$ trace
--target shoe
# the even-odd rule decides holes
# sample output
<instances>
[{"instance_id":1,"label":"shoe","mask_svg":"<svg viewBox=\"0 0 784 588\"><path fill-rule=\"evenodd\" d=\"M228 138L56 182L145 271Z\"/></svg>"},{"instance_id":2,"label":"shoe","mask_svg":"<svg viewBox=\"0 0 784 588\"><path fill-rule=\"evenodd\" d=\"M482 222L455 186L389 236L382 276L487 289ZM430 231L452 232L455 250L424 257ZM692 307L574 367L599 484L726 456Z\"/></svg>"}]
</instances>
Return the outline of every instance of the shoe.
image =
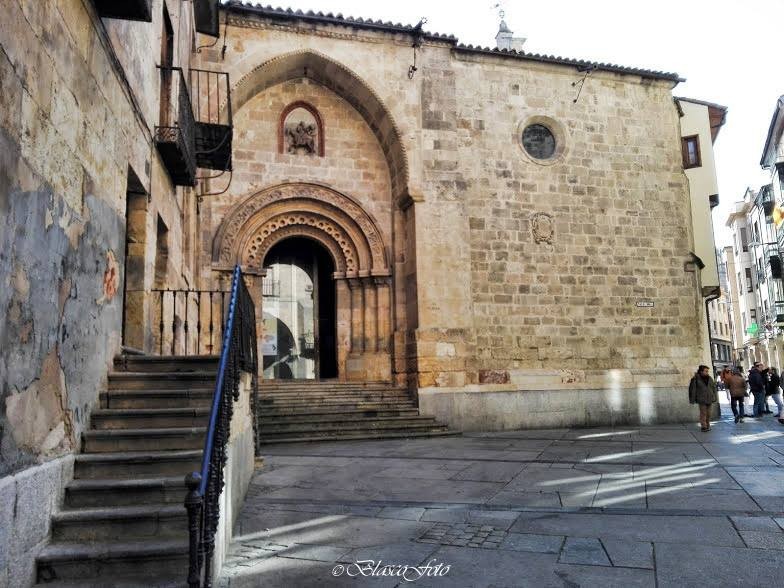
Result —
<instances>
[{"instance_id":1,"label":"shoe","mask_svg":"<svg viewBox=\"0 0 784 588\"><path fill-rule=\"evenodd\" d=\"M770 410L766 410L765 409L764 414L772 414L772 411Z\"/></svg>"},{"instance_id":2,"label":"shoe","mask_svg":"<svg viewBox=\"0 0 784 588\"><path fill-rule=\"evenodd\" d=\"M739 421L741 417L739 416L735 416L734 418L734 422L737 424Z\"/></svg>"},{"instance_id":3,"label":"shoe","mask_svg":"<svg viewBox=\"0 0 784 588\"><path fill-rule=\"evenodd\" d=\"M742 423L744 423L745 422L743 417L741 417L739 422Z\"/></svg>"},{"instance_id":4,"label":"shoe","mask_svg":"<svg viewBox=\"0 0 784 588\"><path fill-rule=\"evenodd\" d=\"M702 427L701 430L702 432L706 432L710 429Z\"/></svg>"},{"instance_id":5,"label":"shoe","mask_svg":"<svg viewBox=\"0 0 784 588\"><path fill-rule=\"evenodd\" d=\"M784 425L784 418L779 418L778 421L780 424Z\"/></svg>"}]
</instances>

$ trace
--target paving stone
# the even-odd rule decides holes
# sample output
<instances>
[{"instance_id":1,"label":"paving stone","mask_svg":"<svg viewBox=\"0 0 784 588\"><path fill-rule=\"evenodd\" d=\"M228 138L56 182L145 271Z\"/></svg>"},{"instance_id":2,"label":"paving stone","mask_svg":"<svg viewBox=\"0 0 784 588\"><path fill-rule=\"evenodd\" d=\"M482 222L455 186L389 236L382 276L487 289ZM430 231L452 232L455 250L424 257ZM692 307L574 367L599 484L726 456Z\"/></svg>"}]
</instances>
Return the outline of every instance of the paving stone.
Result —
<instances>
[{"instance_id":1,"label":"paving stone","mask_svg":"<svg viewBox=\"0 0 784 588\"><path fill-rule=\"evenodd\" d=\"M778 524L770 517L752 517L732 516L731 518L736 528L740 531L762 531L775 532L781 530Z\"/></svg>"},{"instance_id":2,"label":"paving stone","mask_svg":"<svg viewBox=\"0 0 784 588\"><path fill-rule=\"evenodd\" d=\"M467 520L469 511L468 509L426 509L420 520L424 522L463 522Z\"/></svg>"},{"instance_id":3,"label":"paving stone","mask_svg":"<svg viewBox=\"0 0 784 588\"><path fill-rule=\"evenodd\" d=\"M783 531L784 529L784 518L774 518L775 522L780 526Z\"/></svg>"},{"instance_id":4,"label":"paving stone","mask_svg":"<svg viewBox=\"0 0 784 588\"><path fill-rule=\"evenodd\" d=\"M561 552L559 563L610 566L611 564L600 541L594 538L573 537L567 537Z\"/></svg>"},{"instance_id":5,"label":"paving stone","mask_svg":"<svg viewBox=\"0 0 784 588\"><path fill-rule=\"evenodd\" d=\"M640 541L662 541L684 543L708 544L743 547L742 541L727 517L687 516L664 515L654 516L631 514L538 513L522 512L514 525L510 528L511 532L591 537L603 537Z\"/></svg>"},{"instance_id":6,"label":"paving stone","mask_svg":"<svg viewBox=\"0 0 784 588\"><path fill-rule=\"evenodd\" d=\"M479 523L485 525L478 530L483 531L488 531L494 528L500 528L506 530L512 525L519 515L520 512L508 510L499 511L495 510L471 510L468 514L468 521L474 523Z\"/></svg>"},{"instance_id":7,"label":"paving stone","mask_svg":"<svg viewBox=\"0 0 784 588\"><path fill-rule=\"evenodd\" d=\"M750 531L739 531L747 545L751 548L784 550L784 533L778 532Z\"/></svg>"},{"instance_id":8,"label":"paving stone","mask_svg":"<svg viewBox=\"0 0 784 588\"><path fill-rule=\"evenodd\" d=\"M409 507L404 507L400 508L396 507L384 507L376 516L380 518L386 518L419 521L425 511L425 508Z\"/></svg>"},{"instance_id":9,"label":"paving stone","mask_svg":"<svg viewBox=\"0 0 784 588\"><path fill-rule=\"evenodd\" d=\"M530 534L512 533L508 533L500 545L500 548L515 551L519 551L543 553L559 553L565 537L559 536Z\"/></svg>"},{"instance_id":10,"label":"paving stone","mask_svg":"<svg viewBox=\"0 0 784 588\"><path fill-rule=\"evenodd\" d=\"M707 585L746 588L756 588L774 585L779 577L784 563L784 552L755 549L735 548L702 545L697 543L684 544L656 542L655 547L655 560L658 588L675 588L709 586Z\"/></svg>"},{"instance_id":11,"label":"paving stone","mask_svg":"<svg viewBox=\"0 0 784 588\"><path fill-rule=\"evenodd\" d=\"M602 539L603 544L613 566L653 569L653 543L647 542L627 541L614 539Z\"/></svg>"},{"instance_id":12,"label":"paving stone","mask_svg":"<svg viewBox=\"0 0 784 588\"><path fill-rule=\"evenodd\" d=\"M491 482L509 482L524 469L525 464L517 462L480 462L473 463L467 468L455 475L453 479L458 480L467 480Z\"/></svg>"},{"instance_id":13,"label":"paving stone","mask_svg":"<svg viewBox=\"0 0 784 588\"><path fill-rule=\"evenodd\" d=\"M647 489L647 498L648 508L655 509L702 510L732 510L757 511L761 509L744 490L691 488L674 490L665 487Z\"/></svg>"}]
</instances>

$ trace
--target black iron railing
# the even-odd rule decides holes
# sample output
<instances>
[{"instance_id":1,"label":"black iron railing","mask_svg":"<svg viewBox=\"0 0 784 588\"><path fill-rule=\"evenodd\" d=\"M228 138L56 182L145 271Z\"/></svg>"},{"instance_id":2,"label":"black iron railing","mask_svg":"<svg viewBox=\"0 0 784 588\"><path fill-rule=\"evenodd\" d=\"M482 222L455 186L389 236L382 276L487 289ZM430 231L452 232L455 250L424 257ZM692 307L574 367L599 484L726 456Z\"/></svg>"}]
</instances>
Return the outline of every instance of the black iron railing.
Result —
<instances>
[{"instance_id":1,"label":"black iron railing","mask_svg":"<svg viewBox=\"0 0 784 588\"><path fill-rule=\"evenodd\" d=\"M225 171L231 169L231 159L233 127L230 93L230 79L228 73L197 69L190 69L189 78L194 118L196 122L195 129L195 154L198 167Z\"/></svg>"},{"instance_id":2,"label":"black iron railing","mask_svg":"<svg viewBox=\"0 0 784 588\"><path fill-rule=\"evenodd\" d=\"M160 355L167 353L174 355L211 355L217 352L222 339L225 316L225 311L228 306L229 291L217 290L193 290L151 289L154 308L154 320L157 321L156 346Z\"/></svg>"},{"instance_id":3,"label":"black iron railing","mask_svg":"<svg viewBox=\"0 0 784 588\"><path fill-rule=\"evenodd\" d=\"M224 468L228 458L227 450L234 402L239 399L241 371L251 374L251 409L255 447L258 447L258 425L256 417L258 386L257 372L258 368L255 307L246 287L239 266L235 266L229 302L229 308L209 422L205 442L201 470L190 474L185 478L188 492L185 502L188 518L190 556L189 560L188 583L191 588L212 587L212 562L215 545L215 536L220 517L220 496L224 486Z\"/></svg>"},{"instance_id":4,"label":"black iron railing","mask_svg":"<svg viewBox=\"0 0 784 588\"><path fill-rule=\"evenodd\" d=\"M155 127L155 141L164 163L175 185L194 186L196 182L196 161L195 157L196 147L196 122L187 84L182 68L159 66L161 73L161 110L161 125Z\"/></svg>"}]
</instances>

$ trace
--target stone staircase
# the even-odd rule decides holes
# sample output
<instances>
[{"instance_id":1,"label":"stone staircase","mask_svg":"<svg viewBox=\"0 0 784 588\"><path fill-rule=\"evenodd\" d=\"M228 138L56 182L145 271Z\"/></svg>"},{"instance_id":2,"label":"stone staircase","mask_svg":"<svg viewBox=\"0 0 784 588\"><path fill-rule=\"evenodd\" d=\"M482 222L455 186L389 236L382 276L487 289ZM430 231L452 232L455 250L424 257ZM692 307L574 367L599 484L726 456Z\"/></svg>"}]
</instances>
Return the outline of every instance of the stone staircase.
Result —
<instances>
[{"instance_id":1,"label":"stone staircase","mask_svg":"<svg viewBox=\"0 0 784 588\"><path fill-rule=\"evenodd\" d=\"M74 479L66 487L63 508L51 520L52 541L37 557L37 577L39 585L92 587L121 586L185 586L188 571L187 518L183 503L186 492L184 475L200 468L204 436L217 368L217 357L169 357L123 356L115 359L115 371L109 374L108 389L100 395L100 409L93 410L90 429L83 434L83 452L75 456Z\"/></svg>"},{"instance_id":2,"label":"stone staircase","mask_svg":"<svg viewBox=\"0 0 784 588\"><path fill-rule=\"evenodd\" d=\"M406 391L385 383L340 383L336 381L292 380L265 381L260 386L260 426L262 443L364 439L381 439L440 436L457 434L429 417L420 415L415 403Z\"/></svg>"}]
</instances>

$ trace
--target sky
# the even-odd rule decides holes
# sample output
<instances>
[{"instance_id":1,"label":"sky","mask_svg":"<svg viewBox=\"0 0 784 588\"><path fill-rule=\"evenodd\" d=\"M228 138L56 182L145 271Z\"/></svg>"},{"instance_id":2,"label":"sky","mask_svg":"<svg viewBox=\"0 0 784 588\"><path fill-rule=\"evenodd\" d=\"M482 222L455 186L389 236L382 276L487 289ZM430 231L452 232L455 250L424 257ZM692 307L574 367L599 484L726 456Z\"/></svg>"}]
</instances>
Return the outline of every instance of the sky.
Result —
<instances>
[{"instance_id":1,"label":"sky","mask_svg":"<svg viewBox=\"0 0 784 588\"><path fill-rule=\"evenodd\" d=\"M769 174L760 168L759 162L776 101L784 92L781 40L777 32L784 21L784 0L659 0L642 2L638 0L508 0L501 2L505 20L516 36L526 37L525 51L618 64L677 73L688 81L675 87L673 95L695 98L728 106L727 120L714 145L721 204L714 211L714 224L717 244L730 244L731 235L724 225L733 203L741 200L747 187L757 188L769 181ZM400 0L370 3L357 0L291 0L283 6L296 9L338 13L348 16L378 19L414 25L424 16L428 19L424 28L429 31L455 35L462 43L494 47L499 21L498 0L463 1L435 0Z\"/></svg>"}]
</instances>

